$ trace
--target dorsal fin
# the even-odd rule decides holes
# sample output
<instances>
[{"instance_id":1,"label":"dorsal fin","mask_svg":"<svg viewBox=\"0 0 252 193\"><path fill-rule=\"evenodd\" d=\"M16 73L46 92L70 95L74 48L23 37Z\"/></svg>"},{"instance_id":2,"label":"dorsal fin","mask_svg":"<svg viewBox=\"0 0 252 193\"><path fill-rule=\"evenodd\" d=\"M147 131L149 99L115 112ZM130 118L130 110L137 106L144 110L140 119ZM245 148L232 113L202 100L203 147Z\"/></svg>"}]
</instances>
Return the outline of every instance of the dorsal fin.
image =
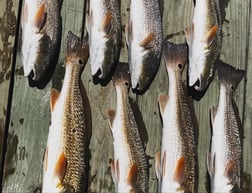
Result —
<instances>
[{"instance_id":1,"label":"dorsal fin","mask_svg":"<svg viewBox=\"0 0 252 193\"><path fill-rule=\"evenodd\" d=\"M134 163L131 167L128 174L127 179L127 184L131 186L133 189L135 186L135 184L137 180L138 172L138 167L136 163Z\"/></svg>"},{"instance_id":2,"label":"dorsal fin","mask_svg":"<svg viewBox=\"0 0 252 193\"><path fill-rule=\"evenodd\" d=\"M54 171L54 176L58 178L60 183L63 181L66 171L67 167L67 160L64 153L61 153L56 163Z\"/></svg>"},{"instance_id":3,"label":"dorsal fin","mask_svg":"<svg viewBox=\"0 0 252 193\"><path fill-rule=\"evenodd\" d=\"M100 31L104 31L106 34L107 36L111 30L112 24L112 18L113 16L111 12L107 12L105 15L100 27Z\"/></svg>"},{"instance_id":4,"label":"dorsal fin","mask_svg":"<svg viewBox=\"0 0 252 193\"><path fill-rule=\"evenodd\" d=\"M53 88L52 90L51 88L51 97L50 104L51 112L53 112L55 104L59 97L60 93L59 91Z\"/></svg>"},{"instance_id":5,"label":"dorsal fin","mask_svg":"<svg viewBox=\"0 0 252 193\"><path fill-rule=\"evenodd\" d=\"M158 99L159 107L162 117L164 115L165 109L169 99L169 96L165 94L160 94Z\"/></svg>"},{"instance_id":6,"label":"dorsal fin","mask_svg":"<svg viewBox=\"0 0 252 193\"><path fill-rule=\"evenodd\" d=\"M180 185L183 182L184 178L185 162L185 158L183 157L181 157L177 160L173 176L173 181L175 181L179 183Z\"/></svg>"},{"instance_id":7,"label":"dorsal fin","mask_svg":"<svg viewBox=\"0 0 252 193\"><path fill-rule=\"evenodd\" d=\"M204 43L205 41L208 46L211 45L212 42L216 36L217 35L218 27L219 26L216 25L212 26L212 27L207 33L205 37L204 41Z\"/></svg>"},{"instance_id":8,"label":"dorsal fin","mask_svg":"<svg viewBox=\"0 0 252 193\"><path fill-rule=\"evenodd\" d=\"M110 127L111 128L112 128L115 117L116 112L114 111L116 110L111 109L106 112Z\"/></svg>"},{"instance_id":9,"label":"dorsal fin","mask_svg":"<svg viewBox=\"0 0 252 193\"><path fill-rule=\"evenodd\" d=\"M38 30L38 32L41 31L41 30L46 22L46 8L44 2L42 5L41 4L37 10L34 20L34 24L35 26Z\"/></svg>"},{"instance_id":10,"label":"dorsal fin","mask_svg":"<svg viewBox=\"0 0 252 193\"><path fill-rule=\"evenodd\" d=\"M149 47L153 47L151 46L150 45L150 44L153 40L155 38L155 34L152 32L148 34L139 44L140 47L148 48Z\"/></svg>"}]
</instances>

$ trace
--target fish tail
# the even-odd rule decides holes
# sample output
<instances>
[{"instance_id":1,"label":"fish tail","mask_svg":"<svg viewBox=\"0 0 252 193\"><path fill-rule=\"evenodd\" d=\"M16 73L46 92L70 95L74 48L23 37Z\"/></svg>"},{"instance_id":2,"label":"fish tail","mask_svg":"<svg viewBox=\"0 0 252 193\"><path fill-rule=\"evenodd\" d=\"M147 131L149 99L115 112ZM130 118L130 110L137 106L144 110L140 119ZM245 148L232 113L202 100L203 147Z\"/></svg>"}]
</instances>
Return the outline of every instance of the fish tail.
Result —
<instances>
[{"instance_id":1,"label":"fish tail","mask_svg":"<svg viewBox=\"0 0 252 193\"><path fill-rule=\"evenodd\" d=\"M89 57L89 45L87 39L83 40L79 37L70 31L69 31L67 35L66 41L67 47L67 51L66 56L67 58L72 57L79 57L79 63L85 65Z\"/></svg>"},{"instance_id":2,"label":"fish tail","mask_svg":"<svg viewBox=\"0 0 252 193\"><path fill-rule=\"evenodd\" d=\"M166 40L164 40L163 45L163 53L165 62L167 66L175 63L176 64L186 64L188 60L188 48L186 43L181 44L177 44L170 42Z\"/></svg>"},{"instance_id":3,"label":"fish tail","mask_svg":"<svg viewBox=\"0 0 252 193\"><path fill-rule=\"evenodd\" d=\"M237 69L231 65L223 62L221 61L219 61L216 65L217 75L218 73L218 78L220 83L229 84L231 84L233 87L233 89L234 91L242 79L245 75L246 71L245 70Z\"/></svg>"},{"instance_id":4,"label":"fish tail","mask_svg":"<svg viewBox=\"0 0 252 193\"><path fill-rule=\"evenodd\" d=\"M127 87L129 87L130 81L129 66L129 64L127 63L119 62L117 66L116 70L112 79L112 80L114 84L118 84L119 82L123 82L125 83Z\"/></svg>"}]
</instances>

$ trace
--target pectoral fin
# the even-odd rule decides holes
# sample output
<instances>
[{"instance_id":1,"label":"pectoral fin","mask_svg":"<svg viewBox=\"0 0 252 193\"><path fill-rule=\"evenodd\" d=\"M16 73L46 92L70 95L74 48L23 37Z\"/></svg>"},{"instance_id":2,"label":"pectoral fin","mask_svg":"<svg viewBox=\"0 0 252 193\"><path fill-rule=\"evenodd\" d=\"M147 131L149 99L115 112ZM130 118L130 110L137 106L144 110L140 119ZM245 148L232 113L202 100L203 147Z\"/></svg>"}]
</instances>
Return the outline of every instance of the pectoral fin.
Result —
<instances>
[{"instance_id":1,"label":"pectoral fin","mask_svg":"<svg viewBox=\"0 0 252 193\"><path fill-rule=\"evenodd\" d=\"M51 112L53 112L55 104L59 97L60 93L59 91L55 89L51 89L51 97L50 104Z\"/></svg>"},{"instance_id":2,"label":"pectoral fin","mask_svg":"<svg viewBox=\"0 0 252 193\"><path fill-rule=\"evenodd\" d=\"M213 159L211 153L209 152L207 152L207 167L209 175L212 176L215 174L215 153L213 156L214 156Z\"/></svg>"},{"instance_id":3,"label":"pectoral fin","mask_svg":"<svg viewBox=\"0 0 252 193\"><path fill-rule=\"evenodd\" d=\"M152 47L151 44L151 43L154 39L155 38L155 34L152 32L153 33L149 33L139 44L140 48L141 47L147 48Z\"/></svg>"},{"instance_id":4,"label":"pectoral fin","mask_svg":"<svg viewBox=\"0 0 252 193\"><path fill-rule=\"evenodd\" d=\"M217 107L215 106L213 106L210 111L211 123L213 125L215 118L215 117L217 113Z\"/></svg>"},{"instance_id":5,"label":"pectoral fin","mask_svg":"<svg viewBox=\"0 0 252 193\"><path fill-rule=\"evenodd\" d=\"M165 109L169 99L169 96L165 94L160 94L158 99L159 107L162 117L164 115Z\"/></svg>"},{"instance_id":6,"label":"pectoral fin","mask_svg":"<svg viewBox=\"0 0 252 193\"><path fill-rule=\"evenodd\" d=\"M180 157L177 161L174 172L173 177L173 181L175 181L179 183L180 185L183 182L184 178L185 163L185 159L184 157Z\"/></svg>"},{"instance_id":7,"label":"pectoral fin","mask_svg":"<svg viewBox=\"0 0 252 193\"><path fill-rule=\"evenodd\" d=\"M166 151L165 150L162 158L161 166L162 168L162 177L164 177L166 173Z\"/></svg>"},{"instance_id":8,"label":"pectoral fin","mask_svg":"<svg viewBox=\"0 0 252 193\"><path fill-rule=\"evenodd\" d=\"M106 34L107 36L111 30L112 26L112 18L113 16L111 12L107 12L105 15L105 16L102 23L101 22L100 31L104 31Z\"/></svg>"},{"instance_id":9,"label":"pectoral fin","mask_svg":"<svg viewBox=\"0 0 252 193\"><path fill-rule=\"evenodd\" d=\"M63 181L66 171L67 167L67 160L64 153L61 153L61 154L58 159L56 165L54 172L54 176L58 178L60 183Z\"/></svg>"},{"instance_id":10,"label":"pectoral fin","mask_svg":"<svg viewBox=\"0 0 252 193\"><path fill-rule=\"evenodd\" d=\"M218 29L217 25L214 25L208 32L205 37L204 43L205 41L209 47L210 44L211 46L212 41L213 41L217 34Z\"/></svg>"},{"instance_id":11,"label":"pectoral fin","mask_svg":"<svg viewBox=\"0 0 252 193\"><path fill-rule=\"evenodd\" d=\"M138 167L137 164L134 163L131 167L127 177L127 184L131 186L131 187L135 187L135 184L137 180L138 171Z\"/></svg>"},{"instance_id":12,"label":"pectoral fin","mask_svg":"<svg viewBox=\"0 0 252 193\"><path fill-rule=\"evenodd\" d=\"M110 127L111 129L113 127L113 123L115 118L115 114L116 114L115 110L111 109L107 111L107 115Z\"/></svg>"},{"instance_id":13,"label":"pectoral fin","mask_svg":"<svg viewBox=\"0 0 252 193\"><path fill-rule=\"evenodd\" d=\"M155 156L155 167L156 175L159 181L160 181L161 173L161 156L160 151L158 151Z\"/></svg>"},{"instance_id":14,"label":"pectoral fin","mask_svg":"<svg viewBox=\"0 0 252 193\"><path fill-rule=\"evenodd\" d=\"M232 179L233 176L235 171L234 172L235 168L235 161L234 160L230 160L226 166L224 174L225 174L225 175L228 179Z\"/></svg>"},{"instance_id":15,"label":"pectoral fin","mask_svg":"<svg viewBox=\"0 0 252 193\"><path fill-rule=\"evenodd\" d=\"M46 9L45 4L42 4L38 9L35 16L34 23L35 27L36 27L38 32L41 31L41 30L45 24L46 22Z\"/></svg>"}]
</instances>

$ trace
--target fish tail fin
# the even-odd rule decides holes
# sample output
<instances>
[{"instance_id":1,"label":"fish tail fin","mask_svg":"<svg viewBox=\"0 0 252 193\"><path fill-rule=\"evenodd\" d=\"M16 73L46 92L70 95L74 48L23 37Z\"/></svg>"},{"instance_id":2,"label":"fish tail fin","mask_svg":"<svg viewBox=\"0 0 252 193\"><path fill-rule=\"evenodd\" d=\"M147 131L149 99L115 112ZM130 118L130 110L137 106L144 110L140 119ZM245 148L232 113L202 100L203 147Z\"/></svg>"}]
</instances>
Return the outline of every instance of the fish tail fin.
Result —
<instances>
[{"instance_id":1,"label":"fish tail fin","mask_svg":"<svg viewBox=\"0 0 252 193\"><path fill-rule=\"evenodd\" d=\"M221 61L219 61L216 66L216 68L218 76L219 82L225 84L231 84L231 85L233 88L234 91L242 79L245 75L246 71L245 70L237 69L229 64L225 63Z\"/></svg>"},{"instance_id":2,"label":"fish tail fin","mask_svg":"<svg viewBox=\"0 0 252 193\"><path fill-rule=\"evenodd\" d=\"M83 40L79 37L70 31L69 31L67 35L66 41L67 47L67 51L66 58L77 57L79 57L79 64L84 66L86 63L89 57L89 45L87 40Z\"/></svg>"},{"instance_id":3,"label":"fish tail fin","mask_svg":"<svg viewBox=\"0 0 252 193\"><path fill-rule=\"evenodd\" d=\"M117 66L116 70L112 79L113 82L116 86L116 84L124 82L125 86L129 87L130 85L130 80L129 67L128 63L119 62Z\"/></svg>"},{"instance_id":4,"label":"fish tail fin","mask_svg":"<svg viewBox=\"0 0 252 193\"><path fill-rule=\"evenodd\" d=\"M163 43L163 53L165 62L167 67L171 65L175 65L182 64L181 68L184 69L185 65L187 64L188 58L188 48L186 43L181 44L177 44L164 40Z\"/></svg>"}]
</instances>

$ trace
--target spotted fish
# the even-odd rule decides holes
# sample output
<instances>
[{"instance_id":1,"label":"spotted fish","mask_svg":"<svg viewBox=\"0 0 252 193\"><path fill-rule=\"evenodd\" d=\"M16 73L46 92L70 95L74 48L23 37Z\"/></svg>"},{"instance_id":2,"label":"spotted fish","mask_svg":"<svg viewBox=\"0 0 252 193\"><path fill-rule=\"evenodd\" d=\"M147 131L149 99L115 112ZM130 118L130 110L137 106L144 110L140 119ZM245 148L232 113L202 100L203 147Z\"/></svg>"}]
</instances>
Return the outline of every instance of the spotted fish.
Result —
<instances>
[{"instance_id":1,"label":"spotted fish","mask_svg":"<svg viewBox=\"0 0 252 193\"><path fill-rule=\"evenodd\" d=\"M126 28L126 39L128 47L128 57L130 69L131 81L132 88L135 92L140 93L144 93L149 87L159 67L161 55L163 34L162 31L162 23L161 8L159 0L132 0L130 6L130 20Z\"/></svg>"},{"instance_id":2,"label":"spotted fish","mask_svg":"<svg viewBox=\"0 0 252 193\"><path fill-rule=\"evenodd\" d=\"M244 76L246 71L242 70L236 69L230 65L225 63L221 62L216 65L218 77L220 85L219 100L217 108L214 106L211 110L212 135L210 152L208 154L208 163L207 161L209 176L210 174L211 188L211 193L240 193L241 191L242 153L242 127L241 122L239 116L238 109L233 98L233 94L239 83Z\"/></svg>"},{"instance_id":3,"label":"spotted fish","mask_svg":"<svg viewBox=\"0 0 252 193\"><path fill-rule=\"evenodd\" d=\"M182 79L182 73L187 63L187 48L186 44L174 44L164 40L163 49L163 53L169 80L169 95L161 94L159 97L159 107L161 114L163 126L161 149L161 153L157 152L155 160L156 172L159 183L159 192L165 193L170 192L175 193L197 193L198 183L198 170L197 166L198 162L197 157L197 127L191 99L188 97L185 85Z\"/></svg>"},{"instance_id":4,"label":"spotted fish","mask_svg":"<svg viewBox=\"0 0 252 193\"><path fill-rule=\"evenodd\" d=\"M112 74L119 59L121 46L122 37L121 28L120 5L120 0L90 0L90 4L89 13L86 17L86 27L89 35L90 53L91 72L93 76L97 75L99 79L104 79L108 78Z\"/></svg>"},{"instance_id":5,"label":"spotted fish","mask_svg":"<svg viewBox=\"0 0 252 193\"><path fill-rule=\"evenodd\" d=\"M61 4L59 0L25 0L22 12L21 27L22 25L22 46L21 50L24 73L25 77L30 75L33 80L38 81L44 78L47 74L47 70L52 68L56 63L54 58L58 56L60 47L61 37L61 21L60 8Z\"/></svg>"},{"instance_id":6,"label":"spotted fish","mask_svg":"<svg viewBox=\"0 0 252 193\"><path fill-rule=\"evenodd\" d=\"M107 114L112 132L114 141L114 159L111 165L111 170L114 183L116 187L116 192L121 193L121 192L128 193L148 193L148 168L146 156L144 146L139 133L132 110L130 105L128 95L129 85L129 72L127 63L119 63L118 68L112 80L114 84L116 92L117 100L117 105L116 110L109 110Z\"/></svg>"},{"instance_id":7,"label":"spotted fish","mask_svg":"<svg viewBox=\"0 0 252 193\"><path fill-rule=\"evenodd\" d=\"M43 183L42 192L45 193L51 192L58 193L75 193L86 192L87 187L89 158L88 160L88 147L91 135L91 129L92 125L91 120L91 113L89 101L87 97L86 91L81 80L81 75L89 56L89 49L87 41L83 41L71 32L69 32L67 36L67 51L65 59L65 75L61 91L60 93L54 89L51 92L51 121L44 161Z\"/></svg>"}]
</instances>

